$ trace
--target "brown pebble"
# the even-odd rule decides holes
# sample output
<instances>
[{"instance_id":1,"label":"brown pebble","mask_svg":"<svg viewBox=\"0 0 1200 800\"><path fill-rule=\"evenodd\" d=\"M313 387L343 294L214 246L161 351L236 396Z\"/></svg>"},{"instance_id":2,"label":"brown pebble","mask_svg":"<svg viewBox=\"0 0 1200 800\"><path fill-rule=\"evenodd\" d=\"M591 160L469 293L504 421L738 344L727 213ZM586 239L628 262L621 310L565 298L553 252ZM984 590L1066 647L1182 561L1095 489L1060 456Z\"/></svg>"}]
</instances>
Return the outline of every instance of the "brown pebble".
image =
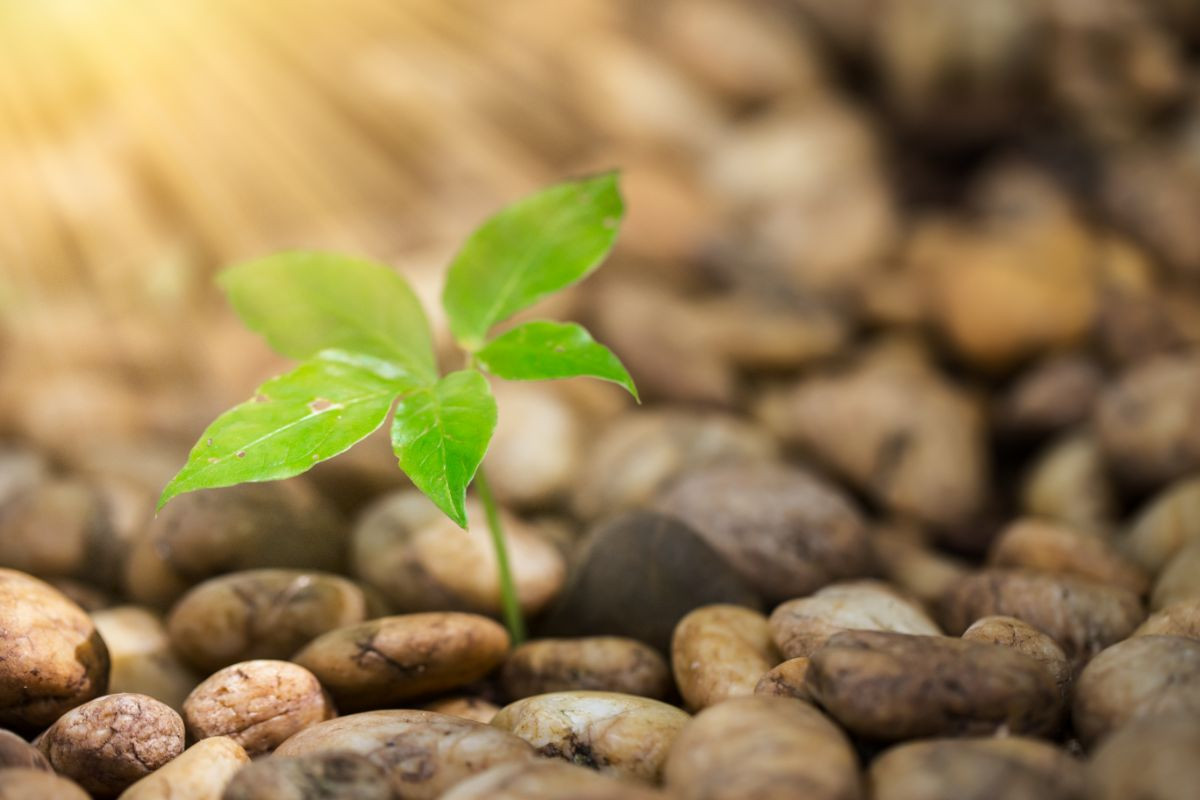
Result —
<instances>
[{"instance_id":1,"label":"brown pebble","mask_svg":"<svg viewBox=\"0 0 1200 800\"><path fill-rule=\"evenodd\" d=\"M507 697L514 700L544 693L577 690L611 691L662 699L670 689L670 673L665 660L649 645L624 637L581 637L566 639L541 639L525 643L511 653L501 672L501 684Z\"/></svg>"}]
</instances>

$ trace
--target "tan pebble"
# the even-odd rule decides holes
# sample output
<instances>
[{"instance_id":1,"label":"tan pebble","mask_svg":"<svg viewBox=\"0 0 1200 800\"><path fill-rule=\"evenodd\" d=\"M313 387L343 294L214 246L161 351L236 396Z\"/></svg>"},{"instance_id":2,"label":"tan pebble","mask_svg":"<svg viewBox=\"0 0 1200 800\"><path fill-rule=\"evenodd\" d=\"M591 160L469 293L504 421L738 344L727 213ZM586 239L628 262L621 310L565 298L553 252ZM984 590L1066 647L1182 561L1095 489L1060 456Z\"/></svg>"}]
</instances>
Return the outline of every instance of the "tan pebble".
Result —
<instances>
[{"instance_id":1,"label":"tan pebble","mask_svg":"<svg viewBox=\"0 0 1200 800\"><path fill-rule=\"evenodd\" d=\"M1024 479L1021 491L1021 509L1029 515L1060 521L1084 530L1111 531L1116 519L1116 504L1115 489L1097 439L1090 432L1072 432L1050 444L1036 459Z\"/></svg>"},{"instance_id":2,"label":"tan pebble","mask_svg":"<svg viewBox=\"0 0 1200 800\"><path fill-rule=\"evenodd\" d=\"M586 690L617 692L660 699L670 691L670 673L665 660L651 647L631 638L598 636L563 639L541 639L525 643L511 653L500 674L501 684L507 696L514 700L535 695L561 691Z\"/></svg>"},{"instance_id":3,"label":"tan pebble","mask_svg":"<svg viewBox=\"0 0 1200 800\"><path fill-rule=\"evenodd\" d=\"M1123 555L1101 535L1085 533L1064 524L1030 518L1024 518L1011 523L994 542L990 550L988 560L993 566L1022 568L1062 575L1071 575L1122 588L1139 595L1148 591L1149 579L1144 570Z\"/></svg>"},{"instance_id":4,"label":"tan pebble","mask_svg":"<svg viewBox=\"0 0 1200 800\"><path fill-rule=\"evenodd\" d=\"M0 800L79 800L90 800L90 796L79 785L68 779L36 768L20 767L0 768Z\"/></svg>"},{"instance_id":5,"label":"tan pebble","mask_svg":"<svg viewBox=\"0 0 1200 800\"><path fill-rule=\"evenodd\" d=\"M1069 691L1072 674L1071 666L1061 647L1051 637L1028 624L1012 617L998 616L989 616L977 620L961 636L965 640L1001 645L1028 656L1043 664L1051 674L1065 699Z\"/></svg>"},{"instance_id":6,"label":"tan pebble","mask_svg":"<svg viewBox=\"0 0 1200 800\"><path fill-rule=\"evenodd\" d=\"M0 729L0 769L9 768L31 768L49 771L53 768L39 750L24 739L11 731Z\"/></svg>"},{"instance_id":7,"label":"tan pebble","mask_svg":"<svg viewBox=\"0 0 1200 800\"><path fill-rule=\"evenodd\" d=\"M1134 518L1123 541L1124 550L1148 572L1157 573L1188 545L1200 538L1200 477L1191 477L1173 483L1154 496Z\"/></svg>"},{"instance_id":8,"label":"tan pebble","mask_svg":"<svg viewBox=\"0 0 1200 800\"><path fill-rule=\"evenodd\" d=\"M302 757L259 759L239 770L228 784L220 800L316 800L320 798L344 798L348 800L394 800L402 795L394 793L392 783L385 769L363 755L352 752L333 751L309 754Z\"/></svg>"},{"instance_id":9,"label":"tan pebble","mask_svg":"<svg viewBox=\"0 0 1200 800\"><path fill-rule=\"evenodd\" d=\"M422 493L410 489L390 494L367 509L353 531L351 560L357 577L381 592L399 613L451 610L500 615L501 597L494 548L483 507L472 499L467 502L468 528L464 530L445 517ZM502 522L519 599L525 614L534 614L546 606L561 589L566 576L566 562L559 550L529 525L505 513Z\"/></svg>"},{"instance_id":10,"label":"tan pebble","mask_svg":"<svg viewBox=\"0 0 1200 800\"><path fill-rule=\"evenodd\" d=\"M1149 616L1134 632L1132 636L1158 635L1179 636L1200 640L1200 597L1188 600L1184 600L1164 607Z\"/></svg>"},{"instance_id":11,"label":"tan pebble","mask_svg":"<svg viewBox=\"0 0 1200 800\"><path fill-rule=\"evenodd\" d=\"M809 664L808 657L796 657L782 662L764 674L755 686L754 694L787 697L807 701L811 701L805 682Z\"/></svg>"},{"instance_id":12,"label":"tan pebble","mask_svg":"<svg viewBox=\"0 0 1200 800\"><path fill-rule=\"evenodd\" d=\"M772 639L766 617L757 611L734 605L710 605L692 611L677 624L672 641L671 662L676 683L688 709L695 711L734 697L752 695L761 677L780 660Z\"/></svg>"},{"instance_id":13,"label":"tan pebble","mask_svg":"<svg viewBox=\"0 0 1200 800\"><path fill-rule=\"evenodd\" d=\"M1046 742L1020 737L1009 736L985 739L928 740L899 745L884 752L872 762L868 776L871 797L875 800L1025 800L1032 797L1041 800L1084 800L1084 766L1065 751Z\"/></svg>"},{"instance_id":14,"label":"tan pebble","mask_svg":"<svg viewBox=\"0 0 1200 800\"><path fill-rule=\"evenodd\" d=\"M653 783L659 781L663 762L674 738L690 717L680 709L652 699L617 693L574 691L544 694L517 701L503 708L492 721L493 726L510 732L530 743L539 754L594 768L603 773Z\"/></svg>"},{"instance_id":15,"label":"tan pebble","mask_svg":"<svg viewBox=\"0 0 1200 800\"><path fill-rule=\"evenodd\" d=\"M1128 636L1144 618L1144 612L1137 596L1126 590L1073 577L995 568L989 568L965 577L951 587L942 600L942 616L948 632L959 635L978 619L987 616L1010 616L1022 620L1052 637L1063 649L1075 669L1102 649Z\"/></svg>"},{"instance_id":16,"label":"tan pebble","mask_svg":"<svg viewBox=\"0 0 1200 800\"><path fill-rule=\"evenodd\" d=\"M942 634L939 627L918 607L881 582L868 580L831 585L810 596L782 603L770 615L770 629L775 643L785 658L809 656L821 647L832 635L845 630L877 630L933 636Z\"/></svg>"},{"instance_id":17,"label":"tan pebble","mask_svg":"<svg viewBox=\"0 0 1200 800\"><path fill-rule=\"evenodd\" d=\"M874 740L891 741L942 735L989 735L999 731L1037 735L1053 732L1062 716L1062 697L1050 672L1030 657L999 646L951 638L868 631L848 631L834 635L825 646L812 655L805 683L812 697L849 731Z\"/></svg>"},{"instance_id":18,"label":"tan pebble","mask_svg":"<svg viewBox=\"0 0 1200 800\"><path fill-rule=\"evenodd\" d=\"M250 759L245 750L236 742L228 737L216 736L199 741L170 762L132 785L120 795L120 800L221 800L227 783Z\"/></svg>"},{"instance_id":19,"label":"tan pebble","mask_svg":"<svg viewBox=\"0 0 1200 800\"><path fill-rule=\"evenodd\" d=\"M1151 596L1150 606L1152 610L1158 610L1182 601L1193 600L1200 600L1200 540L1196 540L1180 548L1165 565L1157 577Z\"/></svg>"},{"instance_id":20,"label":"tan pebble","mask_svg":"<svg viewBox=\"0 0 1200 800\"><path fill-rule=\"evenodd\" d=\"M188 696L182 708L185 724L192 737L201 740L211 737L229 737L253 756L269 752L299 730L331 718L335 713L329 698L314 675L299 665L284 661L256 660L234 664L215 673L198 685Z\"/></svg>"},{"instance_id":21,"label":"tan pebble","mask_svg":"<svg viewBox=\"0 0 1200 800\"><path fill-rule=\"evenodd\" d=\"M921 538L910 533L904 525L893 525L876 527L872 539L881 576L897 589L924 604L935 604L950 585L968 573L970 569L966 562L933 548Z\"/></svg>"},{"instance_id":22,"label":"tan pebble","mask_svg":"<svg viewBox=\"0 0 1200 800\"><path fill-rule=\"evenodd\" d=\"M671 750L665 770L667 790L682 800L793 800L801 786L805 800L858 800L862 798L856 753L841 730L812 705L789 698L759 696L736 698L701 711L680 733Z\"/></svg>"},{"instance_id":23,"label":"tan pebble","mask_svg":"<svg viewBox=\"0 0 1200 800\"><path fill-rule=\"evenodd\" d=\"M159 615L150 609L136 606L120 606L93 612L92 618L108 648L112 665L108 692L115 693L129 692L149 695L180 712L185 698L200 681L200 677L179 659L171 645L166 629Z\"/></svg>"},{"instance_id":24,"label":"tan pebble","mask_svg":"<svg viewBox=\"0 0 1200 800\"><path fill-rule=\"evenodd\" d=\"M364 621L370 610L362 589L347 579L326 573L291 570L268 569L237 572L206 581L191 589L173 608L167 619L167 627L174 649L189 665L206 675L231 664L259 658L287 659L314 638L331 630Z\"/></svg>"},{"instance_id":25,"label":"tan pebble","mask_svg":"<svg viewBox=\"0 0 1200 800\"><path fill-rule=\"evenodd\" d=\"M579 412L552 385L545 383L506 382L497 384L493 389L498 405L506 410L499 418L485 458L485 466L496 497L504 506L519 508L544 507L572 486L582 457L583 430Z\"/></svg>"},{"instance_id":26,"label":"tan pebble","mask_svg":"<svg viewBox=\"0 0 1200 800\"><path fill-rule=\"evenodd\" d=\"M565 798L577 800L666 800L666 795L656 790L627 781L614 778L584 767L555 760L539 760L530 762L499 765L453 786L440 800L561 800Z\"/></svg>"},{"instance_id":27,"label":"tan pebble","mask_svg":"<svg viewBox=\"0 0 1200 800\"><path fill-rule=\"evenodd\" d=\"M432 800L460 781L498 764L533 759L534 753L525 741L500 729L457 717L421 710L384 710L355 714L321 723L299 732L278 748L272 758L309 758L327 753L350 752L367 757L371 762L384 769L397 796L417 800Z\"/></svg>"},{"instance_id":28,"label":"tan pebble","mask_svg":"<svg viewBox=\"0 0 1200 800\"><path fill-rule=\"evenodd\" d=\"M1130 800L1134 798L1153 798L1157 800L1192 800L1200 783L1200 760L1195 756L1200 750L1200 718L1194 713L1177 713L1167 712L1133 720L1121 726L1096 749L1087 766L1087 797L1091 800Z\"/></svg>"},{"instance_id":29,"label":"tan pebble","mask_svg":"<svg viewBox=\"0 0 1200 800\"><path fill-rule=\"evenodd\" d=\"M294 661L312 672L332 695L337 708L349 711L390 705L402 700L456 688L483 677L501 664L508 652L509 638L503 627L487 617L455 612L433 612L386 617L335 630L320 636L294 656Z\"/></svg>"},{"instance_id":30,"label":"tan pebble","mask_svg":"<svg viewBox=\"0 0 1200 800\"><path fill-rule=\"evenodd\" d=\"M468 696L452 696L429 702L424 709L485 724L489 724L501 707L483 698Z\"/></svg>"},{"instance_id":31,"label":"tan pebble","mask_svg":"<svg viewBox=\"0 0 1200 800\"><path fill-rule=\"evenodd\" d=\"M67 712L35 740L35 745L42 751L56 771L74 780L92 794L103 797L114 797L129 786L177 757L184 749L185 728L179 714L164 704L148 696L133 694L114 694L100 697Z\"/></svg>"},{"instance_id":32,"label":"tan pebble","mask_svg":"<svg viewBox=\"0 0 1200 800\"><path fill-rule=\"evenodd\" d=\"M36 730L49 725L68 710L97 696L107 689L110 667L109 655L103 639L86 613L49 585L21 572L0 568L0 725L21 730Z\"/></svg>"},{"instance_id":33,"label":"tan pebble","mask_svg":"<svg viewBox=\"0 0 1200 800\"><path fill-rule=\"evenodd\" d=\"M1114 645L1093 658L1076 680L1072 715L1076 732L1086 746L1094 746L1110 733L1131 720L1171 712L1200 713L1200 641L1181 637L1152 635L1135 637Z\"/></svg>"}]
</instances>

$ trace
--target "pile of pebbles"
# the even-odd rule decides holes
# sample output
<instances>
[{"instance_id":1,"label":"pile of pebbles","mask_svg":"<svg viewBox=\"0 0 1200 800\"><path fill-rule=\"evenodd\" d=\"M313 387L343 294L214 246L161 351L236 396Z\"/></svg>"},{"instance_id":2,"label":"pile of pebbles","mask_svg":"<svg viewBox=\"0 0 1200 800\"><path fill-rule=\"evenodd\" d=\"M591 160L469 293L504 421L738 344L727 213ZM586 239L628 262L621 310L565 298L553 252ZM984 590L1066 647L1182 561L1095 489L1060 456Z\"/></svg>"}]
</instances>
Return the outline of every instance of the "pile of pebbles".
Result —
<instances>
[{"instance_id":1,"label":"pile of pebbles","mask_svg":"<svg viewBox=\"0 0 1200 800\"><path fill-rule=\"evenodd\" d=\"M0 562L0 800L107 798L180 800L676 798L680 800L1195 800L1200 784L1200 97L1200 12L1179 0L840 0L627 2L546 3L544 30L573 45L561 69L603 146L570 165L621 157L631 214L614 262L564 303L628 362L648 404L636 409L596 382L496 386L501 421L486 464L502 505L518 592L534 636L515 648L502 627L494 557L480 507L461 531L401 480L385 440L374 440L298 479L184 495L152 518L153 500L210 413L181 376L168 395L20 379L0 410ZM220 365L204 381L243 396L256 367L238 339L216 332ZM74 364L95 379L102 347L79 347ZM164 361L151 334L123 357ZM569 6L579 11L580 38L561 35Z\"/></svg>"}]
</instances>

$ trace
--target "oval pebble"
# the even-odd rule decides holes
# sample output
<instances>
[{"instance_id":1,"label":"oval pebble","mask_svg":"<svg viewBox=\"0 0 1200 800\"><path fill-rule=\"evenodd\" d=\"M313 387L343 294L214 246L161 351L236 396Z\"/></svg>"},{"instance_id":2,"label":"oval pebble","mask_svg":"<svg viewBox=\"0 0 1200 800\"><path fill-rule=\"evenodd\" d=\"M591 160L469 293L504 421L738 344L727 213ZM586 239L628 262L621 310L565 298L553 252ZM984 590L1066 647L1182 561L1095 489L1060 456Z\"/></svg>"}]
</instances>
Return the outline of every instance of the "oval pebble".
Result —
<instances>
[{"instance_id":1,"label":"oval pebble","mask_svg":"<svg viewBox=\"0 0 1200 800\"><path fill-rule=\"evenodd\" d=\"M587 768L552 760L540 760L532 762L499 765L458 784L443 796L440 800L567 800L666 800L667 796L660 791L608 776Z\"/></svg>"},{"instance_id":2,"label":"oval pebble","mask_svg":"<svg viewBox=\"0 0 1200 800\"><path fill-rule=\"evenodd\" d=\"M780 660L770 634L767 618L759 612L739 606L721 604L702 607L689 613L676 626L672 643L671 664L676 683L688 709L695 711L734 697L752 695L759 680Z\"/></svg>"},{"instance_id":3,"label":"oval pebble","mask_svg":"<svg viewBox=\"0 0 1200 800\"><path fill-rule=\"evenodd\" d=\"M196 743L170 762L133 784L121 794L119 800L215 800L221 797L226 785L241 768L250 762L250 757L238 743L227 737L215 736Z\"/></svg>"},{"instance_id":4,"label":"oval pebble","mask_svg":"<svg viewBox=\"0 0 1200 800\"><path fill-rule=\"evenodd\" d=\"M610 691L661 699L670 691L670 673L665 660L652 647L636 640L624 637L597 636L562 639L540 639L522 644L511 653L500 674L501 684L506 695L513 700L551 692L581 690Z\"/></svg>"}]
</instances>

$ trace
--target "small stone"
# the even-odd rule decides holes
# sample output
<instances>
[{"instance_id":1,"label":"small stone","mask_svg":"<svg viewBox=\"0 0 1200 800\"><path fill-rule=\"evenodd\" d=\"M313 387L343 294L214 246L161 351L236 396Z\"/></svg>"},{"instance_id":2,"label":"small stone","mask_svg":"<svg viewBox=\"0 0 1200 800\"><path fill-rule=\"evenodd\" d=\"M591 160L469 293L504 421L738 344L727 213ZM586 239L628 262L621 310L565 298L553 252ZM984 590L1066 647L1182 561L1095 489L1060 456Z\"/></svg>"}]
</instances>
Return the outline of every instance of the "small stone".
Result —
<instances>
[{"instance_id":1,"label":"small stone","mask_svg":"<svg viewBox=\"0 0 1200 800\"><path fill-rule=\"evenodd\" d=\"M1150 608L1155 611L1187 600L1200 600L1200 539L1196 539L1179 548L1158 574L1151 596Z\"/></svg>"},{"instance_id":2,"label":"small stone","mask_svg":"<svg viewBox=\"0 0 1200 800\"><path fill-rule=\"evenodd\" d=\"M538 754L593 768L607 774L652 783L659 782L664 761L675 737L691 717L678 708L649 698L610 692L569 691L545 694L519 700L503 708L492 721L493 726L512 733L528 742Z\"/></svg>"},{"instance_id":3,"label":"small stone","mask_svg":"<svg viewBox=\"0 0 1200 800\"><path fill-rule=\"evenodd\" d=\"M1028 515L1058 521L1085 531L1111 531L1117 517L1115 491L1099 443L1094 435L1088 432L1069 433L1054 442L1038 456L1024 481L1021 497L1021 508Z\"/></svg>"},{"instance_id":4,"label":"small stone","mask_svg":"<svg viewBox=\"0 0 1200 800\"><path fill-rule=\"evenodd\" d=\"M672 643L671 662L676 684L689 710L696 711L734 697L751 695L762 676L779 661L766 616L741 606L713 605L699 608L686 615L676 627Z\"/></svg>"},{"instance_id":5,"label":"small stone","mask_svg":"<svg viewBox=\"0 0 1200 800\"><path fill-rule=\"evenodd\" d=\"M40 800L52 798L56 800L91 800L89 795L79 785L68 779L39 769L23 767L0 768L0 800Z\"/></svg>"},{"instance_id":6,"label":"small stone","mask_svg":"<svg viewBox=\"0 0 1200 800\"><path fill-rule=\"evenodd\" d=\"M892 523L876 527L872 537L878 569L887 582L908 596L928 606L934 605L951 585L971 571L969 565L964 561L932 547L921 533L911 525Z\"/></svg>"},{"instance_id":7,"label":"small stone","mask_svg":"<svg viewBox=\"0 0 1200 800\"><path fill-rule=\"evenodd\" d=\"M120 795L120 800L218 800L231 779L250 759L245 750L236 742L228 737L216 736L199 741L170 762L133 784Z\"/></svg>"},{"instance_id":8,"label":"small stone","mask_svg":"<svg viewBox=\"0 0 1200 800\"><path fill-rule=\"evenodd\" d=\"M1022 568L1059 575L1071 575L1122 588L1140 596L1148 590L1149 579L1144 570L1122 554L1102 535L1089 534L1064 524L1024 517L1011 523L991 545L988 560L992 566Z\"/></svg>"},{"instance_id":9,"label":"small stone","mask_svg":"<svg viewBox=\"0 0 1200 800\"><path fill-rule=\"evenodd\" d=\"M252 756L268 753L297 731L333 717L335 713L330 700L313 674L299 665L284 661L256 660L234 664L215 673L198 685L189 695L183 705L183 715L188 732L194 739L203 740L212 737L228 737Z\"/></svg>"},{"instance_id":10,"label":"small stone","mask_svg":"<svg viewBox=\"0 0 1200 800\"><path fill-rule=\"evenodd\" d=\"M661 699L670 691L670 672L665 661L657 651L642 642L622 637L583 637L567 639L542 639L525 643L514 650L505 663L500 678L505 694L512 700L553 692L580 690L616 692Z\"/></svg>"},{"instance_id":11,"label":"small stone","mask_svg":"<svg viewBox=\"0 0 1200 800\"><path fill-rule=\"evenodd\" d=\"M812 705L788 698L756 696L731 699L702 711L680 732L670 753L665 770L666 784L671 795L685 800L791 800L802 795L806 800L859 800L863 797L854 750L841 730Z\"/></svg>"},{"instance_id":12,"label":"small stone","mask_svg":"<svg viewBox=\"0 0 1200 800\"><path fill-rule=\"evenodd\" d=\"M1032 626L1013 617L999 616L988 616L977 620L962 635L962 640L1000 645L1032 658L1042 664L1050 673L1058 686L1063 700L1067 699L1072 677L1071 665L1062 649L1054 639Z\"/></svg>"},{"instance_id":13,"label":"small stone","mask_svg":"<svg viewBox=\"0 0 1200 800\"><path fill-rule=\"evenodd\" d=\"M9 730L0 729L0 769L13 768L27 768L51 771L52 767L39 750L24 739Z\"/></svg>"},{"instance_id":14,"label":"small stone","mask_svg":"<svg viewBox=\"0 0 1200 800\"><path fill-rule=\"evenodd\" d=\"M1124 480L1140 488L1156 487L1182 476L1200 467L1200 428L1193 423L1200 412L1200 352L1186 352L1159 356L1137 365L1121 376L1104 391L1095 414L1096 428L1109 464Z\"/></svg>"},{"instance_id":15,"label":"small stone","mask_svg":"<svg viewBox=\"0 0 1200 800\"><path fill-rule=\"evenodd\" d=\"M1137 596L1126 590L1077 578L1013 570L990 568L963 578L945 594L942 604L942 614L947 632L959 635L978 619L988 616L1011 616L1031 625L1052 637L1063 649L1075 670L1105 647L1128 637L1143 619L1144 613Z\"/></svg>"},{"instance_id":16,"label":"small stone","mask_svg":"<svg viewBox=\"0 0 1200 800\"><path fill-rule=\"evenodd\" d=\"M137 781L163 766L183 752L185 732L183 720L170 707L145 695L110 693L68 711L34 741L57 772L75 781L87 791L99 797L114 797Z\"/></svg>"},{"instance_id":17,"label":"small stone","mask_svg":"<svg viewBox=\"0 0 1200 800\"><path fill-rule=\"evenodd\" d=\"M92 619L108 648L111 664L111 671L108 689L109 693L134 693L148 695L181 712L184 699L200 681L200 677L180 660L173 649L161 618L152 610L137 606L117 606L92 613Z\"/></svg>"},{"instance_id":18,"label":"small stone","mask_svg":"<svg viewBox=\"0 0 1200 800\"><path fill-rule=\"evenodd\" d=\"M427 704L424 709L485 724L489 724L500 709L496 704L484 698L471 696L452 696L436 700Z\"/></svg>"},{"instance_id":19,"label":"small stone","mask_svg":"<svg viewBox=\"0 0 1200 800\"><path fill-rule=\"evenodd\" d=\"M326 573L297 570L265 569L236 572L208 580L194 587L174 606L167 620L167 628L175 651L188 663L203 674L209 674L230 664L260 658L286 659L314 638L331 630L361 622L367 618L370 611L368 601L361 588L345 578Z\"/></svg>"},{"instance_id":20,"label":"small stone","mask_svg":"<svg viewBox=\"0 0 1200 800\"><path fill-rule=\"evenodd\" d=\"M48 584L17 571L0 568L0 725L20 730L36 730L46 727L67 711L101 694L107 689L110 667L109 654L102 638L85 612Z\"/></svg>"},{"instance_id":21,"label":"small stone","mask_svg":"<svg viewBox=\"0 0 1200 800\"><path fill-rule=\"evenodd\" d=\"M1149 573L1158 573L1187 545L1200 539L1200 476L1180 480L1168 486L1152 498L1135 517L1123 542L1124 550Z\"/></svg>"},{"instance_id":22,"label":"small stone","mask_svg":"<svg viewBox=\"0 0 1200 800\"><path fill-rule=\"evenodd\" d=\"M537 508L547 506L573 486L582 458L583 423L577 410L552 386L545 383L503 382L493 385L493 392L504 413L499 417L484 464L496 498L505 506L517 508Z\"/></svg>"},{"instance_id":23,"label":"small stone","mask_svg":"<svg viewBox=\"0 0 1200 800\"><path fill-rule=\"evenodd\" d=\"M705 541L686 525L669 516L650 512L631 512L615 518L591 531L581 546L576 562L560 599L540 624L540 636L577 636L610 635L630 637L646 643L664 653L668 652L674 627L683 616L696 607L722 602L758 608L761 600Z\"/></svg>"},{"instance_id":24,"label":"small stone","mask_svg":"<svg viewBox=\"0 0 1200 800\"><path fill-rule=\"evenodd\" d=\"M875 581L857 581L828 586L809 597L788 601L775 609L770 616L770 627L773 640L785 658L809 656L821 648L832 635L845 630L876 630L938 637L941 631L922 609L898 594L885 584Z\"/></svg>"},{"instance_id":25,"label":"small stone","mask_svg":"<svg viewBox=\"0 0 1200 800\"><path fill-rule=\"evenodd\" d=\"M242 570L280 568L315 571L344 572L347 531L340 517L328 502L301 479L285 481L252 483L179 495L161 511L135 543L125 569L125 587L130 597L143 605L167 607L193 585L216 575Z\"/></svg>"},{"instance_id":26,"label":"small stone","mask_svg":"<svg viewBox=\"0 0 1200 800\"><path fill-rule=\"evenodd\" d=\"M1063 750L1045 742L1021 737L1009 736L985 739L956 739L920 741L898 745L884 752L872 762L868 777L872 800L1028 800L1085 800L1083 765Z\"/></svg>"},{"instance_id":27,"label":"small stone","mask_svg":"<svg viewBox=\"0 0 1200 800\"><path fill-rule=\"evenodd\" d=\"M459 783L443 796L441 800L577 800L667 800L667 796L659 791L624 780L617 779L588 768L555 760L540 759L529 762L502 764Z\"/></svg>"},{"instance_id":28,"label":"small stone","mask_svg":"<svg viewBox=\"0 0 1200 800\"><path fill-rule=\"evenodd\" d=\"M1002 730L1017 734L1045 734L1055 730L1062 712L1062 699L1052 675L1036 660L1003 647L951 638L868 631L850 631L837 634L812 656L806 678L807 690L822 707L851 732L872 740L893 741L932 736L990 735Z\"/></svg>"},{"instance_id":29,"label":"small stone","mask_svg":"<svg viewBox=\"0 0 1200 800\"><path fill-rule=\"evenodd\" d=\"M228 784L220 800L340 800L393 800L397 797L385 769L357 752L317 752L301 757L260 759L239 770Z\"/></svg>"},{"instance_id":30,"label":"small stone","mask_svg":"<svg viewBox=\"0 0 1200 800\"><path fill-rule=\"evenodd\" d=\"M810 660L806 657L796 657L782 662L764 674L755 687L753 694L786 697L807 701L812 699L806 687L806 677Z\"/></svg>"},{"instance_id":31,"label":"small stone","mask_svg":"<svg viewBox=\"0 0 1200 800\"><path fill-rule=\"evenodd\" d=\"M1152 798L1156 800L1193 800L1200 782L1200 760L1195 756L1200 750L1200 720L1195 713L1164 713L1131 720L1112 733L1094 752L1087 766L1087 796L1091 800L1129 800L1133 798Z\"/></svg>"},{"instance_id":32,"label":"small stone","mask_svg":"<svg viewBox=\"0 0 1200 800\"><path fill-rule=\"evenodd\" d=\"M385 617L331 631L317 638L294 656L294 661L312 672L332 695L338 708L345 711L384 707L412 698L447 690L468 684L488 674L504 660L509 647L509 638L503 627L487 617L455 612L433 612Z\"/></svg>"},{"instance_id":33,"label":"small stone","mask_svg":"<svg viewBox=\"0 0 1200 800\"><path fill-rule=\"evenodd\" d=\"M802 469L762 463L742 466L724 465L688 472L666 490L654 507L687 523L732 565L747 582L769 598L782 599L807 594L833 581L867 574L873 567L873 553L864 520L848 496L837 487Z\"/></svg>"},{"instance_id":34,"label":"small stone","mask_svg":"<svg viewBox=\"0 0 1200 800\"><path fill-rule=\"evenodd\" d=\"M390 494L366 509L352 535L352 561L356 576L382 593L398 613L455 610L498 616L503 609L494 548L483 507L472 498L467 501L468 529L459 528L419 491L411 489ZM525 615L536 614L560 592L566 575L566 563L558 548L527 524L505 513L501 518L518 597Z\"/></svg>"},{"instance_id":35,"label":"small stone","mask_svg":"<svg viewBox=\"0 0 1200 800\"><path fill-rule=\"evenodd\" d=\"M1017 379L1014 384L999 400L996 414L998 426L1004 431L1027 436L1039 436L1068 428L1085 420L1090 414L1095 401L1103 387L1104 376L1098 364L1086 356L1071 354L1050 357L1031 368Z\"/></svg>"},{"instance_id":36,"label":"small stone","mask_svg":"<svg viewBox=\"0 0 1200 800\"><path fill-rule=\"evenodd\" d=\"M1200 597L1166 606L1151 615L1133 632L1132 636L1162 635L1183 637L1200 640Z\"/></svg>"},{"instance_id":37,"label":"small stone","mask_svg":"<svg viewBox=\"0 0 1200 800\"><path fill-rule=\"evenodd\" d=\"M267 764L283 758L307 761L326 754L348 752L363 756L386 772L394 796L412 800L433 800L461 781L498 764L529 761L535 754L525 741L498 728L464 719L422 710L380 710L341 717L304 729L282 744ZM315 771L316 763L309 765L301 764L287 769L284 781L297 782L291 774L309 775ZM243 797L264 800L275 795L256 794ZM333 772L333 765L326 762L324 773Z\"/></svg>"},{"instance_id":38,"label":"small stone","mask_svg":"<svg viewBox=\"0 0 1200 800\"><path fill-rule=\"evenodd\" d=\"M1076 683L1072 714L1076 732L1087 747L1094 746L1105 736L1132 720L1172 712L1200 714L1200 641L1181 637L1152 635L1135 637L1114 645L1096 656L1081 673Z\"/></svg>"}]
</instances>

